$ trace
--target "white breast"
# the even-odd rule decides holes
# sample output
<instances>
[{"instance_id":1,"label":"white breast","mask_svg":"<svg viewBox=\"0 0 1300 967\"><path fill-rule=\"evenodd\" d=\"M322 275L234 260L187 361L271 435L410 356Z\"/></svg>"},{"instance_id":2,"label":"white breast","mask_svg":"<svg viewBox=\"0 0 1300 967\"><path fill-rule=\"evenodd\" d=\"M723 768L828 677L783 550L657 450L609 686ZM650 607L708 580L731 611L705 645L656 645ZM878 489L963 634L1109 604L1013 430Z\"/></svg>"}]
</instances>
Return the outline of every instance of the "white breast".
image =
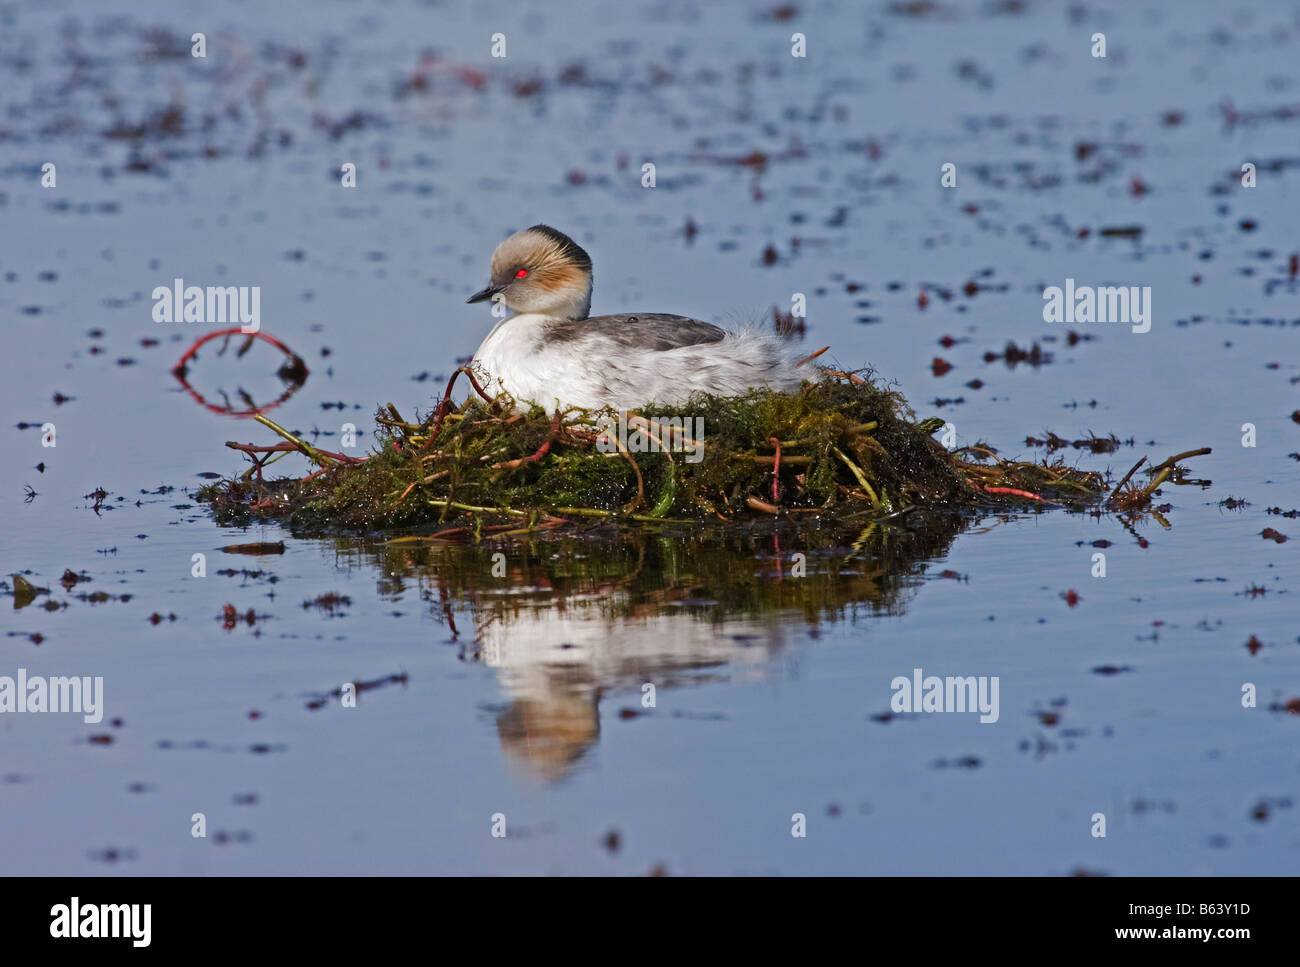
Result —
<instances>
[{"instance_id":1,"label":"white breast","mask_svg":"<svg viewBox=\"0 0 1300 967\"><path fill-rule=\"evenodd\" d=\"M667 405L682 404L695 394L739 395L752 386L793 391L801 381L778 338L749 329L729 334L721 341L662 351L633 348L596 336L547 343L544 326L557 320L538 314L518 314L500 322L483 341L472 361L491 396L504 390L519 403L532 402L550 411L572 407L597 410L611 405L617 409L636 409L652 401Z\"/></svg>"},{"instance_id":2,"label":"white breast","mask_svg":"<svg viewBox=\"0 0 1300 967\"><path fill-rule=\"evenodd\" d=\"M556 380L562 376L563 360L555 358L555 354L539 350L543 335L543 327L550 319L536 314L519 314L503 320L494 327L476 351L472 363L488 381L484 388L490 396L505 391L518 402L530 402L552 411L561 395L556 391Z\"/></svg>"}]
</instances>

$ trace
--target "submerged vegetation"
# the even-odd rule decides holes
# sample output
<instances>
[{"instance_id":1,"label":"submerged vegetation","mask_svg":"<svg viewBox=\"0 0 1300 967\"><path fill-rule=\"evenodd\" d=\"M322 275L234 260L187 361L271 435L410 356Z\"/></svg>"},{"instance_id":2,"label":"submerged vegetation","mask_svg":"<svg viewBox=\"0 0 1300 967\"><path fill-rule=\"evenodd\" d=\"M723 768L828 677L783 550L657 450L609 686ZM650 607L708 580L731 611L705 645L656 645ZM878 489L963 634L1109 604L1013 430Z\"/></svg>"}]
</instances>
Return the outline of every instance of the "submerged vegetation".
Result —
<instances>
[{"instance_id":1,"label":"submerged vegetation","mask_svg":"<svg viewBox=\"0 0 1300 967\"><path fill-rule=\"evenodd\" d=\"M551 415L539 408L516 413L513 400L488 398L463 367L453 376L444 399L425 420L406 421L391 403L378 412L379 443L370 457L356 458L317 449L263 416L256 418L284 439L273 445L227 443L253 461L241 476L206 488L200 493L224 524L276 519L301 529L361 531L443 528L444 533L549 529L577 520L736 520L779 517L847 519L897 516L914 509L947 509L1034 504L1092 504L1107 496L1104 475L1047 459L1039 463L1003 460L986 444L949 451L931 436L945 426L939 419L919 420L901 395L864 374L825 369L796 394L757 390L735 398L700 397L682 416L652 406L622 417L576 410ZM302 479L265 479L264 468L294 450L305 455L320 468ZM457 408L449 402L458 373L468 374L477 394ZM1121 494L1126 508L1138 507L1151 493L1134 485Z\"/></svg>"}]
</instances>

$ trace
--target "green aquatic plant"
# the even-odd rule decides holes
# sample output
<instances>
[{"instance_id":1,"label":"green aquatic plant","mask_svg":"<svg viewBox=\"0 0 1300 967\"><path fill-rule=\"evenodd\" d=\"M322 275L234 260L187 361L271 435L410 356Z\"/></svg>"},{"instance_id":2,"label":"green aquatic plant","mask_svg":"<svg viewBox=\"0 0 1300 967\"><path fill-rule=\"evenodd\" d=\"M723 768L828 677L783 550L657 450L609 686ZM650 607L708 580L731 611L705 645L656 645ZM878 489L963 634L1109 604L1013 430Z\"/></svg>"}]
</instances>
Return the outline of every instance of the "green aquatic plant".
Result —
<instances>
[{"instance_id":1,"label":"green aquatic plant","mask_svg":"<svg viewBox=\"0 0 1300 967\"><path fill-rule=\"evenodd\" d=\"M555 528L580 519L649 521L789 517L887 517L911 510L1098 500L1105 493L1103 476L1057 463L1008 462L985 446L949 451L930 436L945 424L941 419L919 420L900 394L865 374L826 369L793 394L756 389L736 398L700 397L685 409L647 406L634 413L517 411L513 399L489 399L480 389L458 408L447 397L424 420L406 421L391 403L378 411L378 444L368 458L347 457L311 446L265 417L257 419L284 439L275 445L227 444L249 456L253 464L241 476L206 488L200 493L223 523L275 518L308 529L376 530L440 527L452 530ZM266 480L263 469L292 450L306 455L319 469L301 479Z\"/></svg>"}]
</instances>

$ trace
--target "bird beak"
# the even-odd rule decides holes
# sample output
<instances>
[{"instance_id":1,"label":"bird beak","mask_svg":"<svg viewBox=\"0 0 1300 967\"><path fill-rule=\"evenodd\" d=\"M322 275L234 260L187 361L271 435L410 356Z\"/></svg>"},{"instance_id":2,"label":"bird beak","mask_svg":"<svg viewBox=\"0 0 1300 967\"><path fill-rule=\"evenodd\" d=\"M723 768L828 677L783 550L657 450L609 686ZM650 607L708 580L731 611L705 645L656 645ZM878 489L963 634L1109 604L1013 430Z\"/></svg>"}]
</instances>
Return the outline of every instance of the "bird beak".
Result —
<instances>
[{"instance_id":1,"label":"bird beak","mask_svg":"<svg viewBox=\"0 0 1300 967\"><path fill-rule=\"evenodd\" d=\"M467 303L475 303L487 300L501 291L506 287L490 285L467 299Z\"/></svg>"}]
</instances>

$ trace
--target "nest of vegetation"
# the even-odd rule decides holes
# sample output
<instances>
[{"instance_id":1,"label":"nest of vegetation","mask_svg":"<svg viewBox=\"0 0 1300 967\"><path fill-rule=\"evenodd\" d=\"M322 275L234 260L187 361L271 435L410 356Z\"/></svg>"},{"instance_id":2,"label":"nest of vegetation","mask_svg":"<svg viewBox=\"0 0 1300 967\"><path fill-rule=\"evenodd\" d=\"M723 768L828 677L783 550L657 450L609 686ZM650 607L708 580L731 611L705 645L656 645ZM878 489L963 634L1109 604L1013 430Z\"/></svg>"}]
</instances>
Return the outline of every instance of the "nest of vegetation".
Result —
<instances>
[{"instance_id":1,"label":"nest of vegetation","mask_svg":"<svg viewBox=\"0 0 1300 967\"><path fill-rule=\"evenodd\" d=\"M223 524L278 520L300 529L366 531L439 527L505 530L558 526L581 519L656 521L716 519L733 520L802 515L883 517L915 509L1090 502L1104 496L1104 477L1057 462L1010 462L983 445L950 452L930 436L944 425L941 419L918 420L901 395L864 374L826 370L795 394L756 390L734 398L700 397L684 408L647 407L625 417L626 434L601 433L601 422L616 416L577 410L552 415L539 408L515 414L513 400L487 398L481 391L457 409L445 399L426 419L409 422L390 404L379 411L377 448L368 458L349 457L315 448L264 417L256 418L284 439L275 445L228 443L254 462L242 476L207 487L200 494ZM302 479L267 480L262 473L266 465L294 450L307 455L320 468Z\"/></svg>"}]
</instances>

